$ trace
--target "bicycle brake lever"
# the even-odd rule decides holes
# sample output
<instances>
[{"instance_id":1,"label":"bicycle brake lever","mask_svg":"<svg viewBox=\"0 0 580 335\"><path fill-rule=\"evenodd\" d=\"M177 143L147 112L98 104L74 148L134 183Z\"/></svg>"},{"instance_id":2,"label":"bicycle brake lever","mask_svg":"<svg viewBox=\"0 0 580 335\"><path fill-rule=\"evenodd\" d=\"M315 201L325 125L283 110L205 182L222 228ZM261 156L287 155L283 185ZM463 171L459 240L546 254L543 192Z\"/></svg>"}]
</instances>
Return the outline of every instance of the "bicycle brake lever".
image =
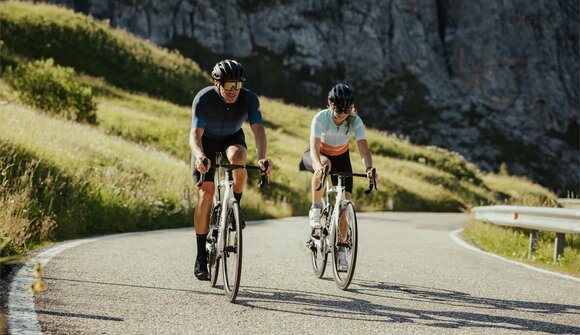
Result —
<instances>
[{"instance_id":1,"label":"bicycle brake lever","mask_svg":"<svg viewBox=\"0 0 580 335\"><path fill-rule=\"evenodd\" d=\"M203 183L205 175L205 173L200 173L200 177L198 181L197 181L195 186L200 188ZM207 157L205 157L202 162L205 167L207 167L209 160Z\"/></svg>"},{"instance_id":2,"label":"bicycle brake lever","mask_svg":"<svg viewBox=\"0 0 580 335\"><path fill-rule=\"evenodd\" d=\"M316 191L319 191L323 186L329 171L329 166L325 164L323 174L321 181L318 186L317 185Z\"/></svg>"},{"instance_id":3,"label":"bicycle brake lever","mask_svg":"<svg viewBox=\"0 0 580 335\"><path fill-rule=\"evenodd\" d=\"M261 180L258 186L261 189L266 186L269 185L269 179L266 173L267 170L269 165L269 163L266 159L263 164L264 164L265 170L262 170L261 173Z\"/></svg>"},{"instance_id":4,"label":"bicycle brake lever","mask_svg":"<svg viewBox=\"0 0 580 335\"><path fill-rule=\"evenodd\" d=\"M369 187L366 191L365 189L365 194L369 194L372 192L373 188L378 191L376 184L377 184L376 177L376 169L374 168L372 168L372 180L369 184Z\"/></svg>"}]
</instances>

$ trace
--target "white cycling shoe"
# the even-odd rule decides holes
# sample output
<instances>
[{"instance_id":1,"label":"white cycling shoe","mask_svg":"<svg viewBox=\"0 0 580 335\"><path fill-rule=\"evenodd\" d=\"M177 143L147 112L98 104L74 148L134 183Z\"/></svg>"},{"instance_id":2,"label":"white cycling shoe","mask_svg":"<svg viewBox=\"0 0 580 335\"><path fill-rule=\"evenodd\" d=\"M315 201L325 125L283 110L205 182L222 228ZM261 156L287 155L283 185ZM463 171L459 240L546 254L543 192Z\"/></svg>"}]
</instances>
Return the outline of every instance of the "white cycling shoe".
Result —
<instances>
[{"instance_id":1,"label":"white cycling shoe","mask_svg":"<svg viewBox=\"0 0 580 335\"><path fill-rule=\"evenodd\" d=\"M348 263L346 257L346 252L343 250L339 250L338 253L338 271L341 271L346 272L348 269Z\"/></svg>"},{"instance_id":2,"label":"white cycling shoe","mask_svg":"<svg viewBox=\"0 0 580 335\"><path fill-rule=\"evenodd\" d=\"M310 227L314 229L321 228L320 221L321 212L321 208L315 207L310 209L309 214L309 221Z\"/></svg>"}]
</instances>

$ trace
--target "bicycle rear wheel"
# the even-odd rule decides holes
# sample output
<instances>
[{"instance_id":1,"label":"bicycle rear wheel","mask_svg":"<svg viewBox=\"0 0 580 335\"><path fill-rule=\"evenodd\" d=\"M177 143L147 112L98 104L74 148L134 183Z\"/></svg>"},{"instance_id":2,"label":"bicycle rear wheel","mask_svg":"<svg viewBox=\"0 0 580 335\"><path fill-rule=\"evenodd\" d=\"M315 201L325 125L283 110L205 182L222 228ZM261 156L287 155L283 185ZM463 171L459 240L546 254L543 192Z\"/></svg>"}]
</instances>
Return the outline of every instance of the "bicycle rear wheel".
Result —
<instances>
[{"instance_id":1,"label":"bicycle rear wheel","mask_svg":"<svg viewBox=\"0 0 580 335\"><path fill-rule=\"evenodd\" d=\"M358 241L357 220L353 204L349 201L345 201L341 206L339 219L339 223L331 229L332 259L334 278L337 285L341 290L346 290L350 284L354 274L357 256ZM339 247L345 252L347 265L345 268L341 267L339 261ZM343 230L339 229L342 224Z\"/></svg>"},{"instance_id":2,"label":"bicycle rear wheel","mask_svg":"<svg viewBox=\"0 0 580 335\"><path fill-rule=\"evenodd\" d=\"M219 260L217 257L217 238L219 226L219 220L221 205L217 204L212 210L210 220L210 231L207 238L208 241L206 245L208 250L208 262L210 279L210 283L211 287L215 287L219 271Z\"/></svg>"},{"instance_id":3,"label":"bicycle rear wheel","mask_svg":"<svg viewBox=\"0 0 580 335\"><path fill-rule=\"evenodd\" d=\"M321 278L324 274L327 263L327 259L328 255L327 250L327 224L329 217L329 212L326 208L322 212L320 223L322 227L321 229L312 229L309 244L309 248L311 252L311 261L312 269L314 273L317 278Z\"/></svg>"},{"instance_id":4,"label":"bicycle rear wheel","mask_svg":"<svg viewBox=\"0 0 580 335\"><path fill-rule=\"evenodd\" d=\"M222 260L222 266L224 286L225 295L230 302L234 302L238 293L240 282L242 266L242 231L239 219L240 217L240 212L238 203L234 201L230 203L226 219L226 226L224 240L224 248Z\"/></svg>"}]
</instances>

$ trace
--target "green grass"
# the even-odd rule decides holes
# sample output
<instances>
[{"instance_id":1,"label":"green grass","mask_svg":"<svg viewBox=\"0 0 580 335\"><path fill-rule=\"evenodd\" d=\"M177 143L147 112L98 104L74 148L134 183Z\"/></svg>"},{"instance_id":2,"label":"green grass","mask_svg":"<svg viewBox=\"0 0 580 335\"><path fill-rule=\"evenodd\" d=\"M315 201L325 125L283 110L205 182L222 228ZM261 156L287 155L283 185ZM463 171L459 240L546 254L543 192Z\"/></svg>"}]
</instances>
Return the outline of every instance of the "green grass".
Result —
<instances>
[{"instance_id":1,"label":"green grass","mask_svg":"<svg viewBox=\"0 0 580 335\"><path fill-rule=\"evenodd\" d=\"M539 185L531 182L527 179L523 177L495 174L484 174L482 178L486 185L495 191L498 202L509 205L512 204L516 205L533 206L558 207L556 200L557 197L554 193Z\"/></svg>"},{"instance_id":2,"label":"green grass","mask_svg":"<svg viewBox=\"0 0 580 335\"><path fill-rule=\"evenodd\" d=\"M192 185L188 165L166 153L152 149L145 148L117 137L108 136L96 128L49 117L12 104L0 105L0 154L2 158L2 174L10 176L3 186L0 193L4 200L19 196L14 187L9 187L11 182L32 174L31 188L38 192L30 197L42 209L40 214L53 218L57 223L56 234L57 238L69 238L89 235L190 225L191 213L182 209L182 193ZM4 220L0 223L5 231L11 226ZM29 166L34 166L33 172L29 172Z\"/></svg>"},{"instance_id":3,"label":"green grass","mask_svg":"<svg viewBox=\"0 0 580 335\"><path fill-rule=\"evenodd\" d=\"M554 263L553 257L555 233L550 232L540 231L538 242L538 249L531 255L528 254L528 250L529 230L525 229L498 226L490 223L475 221L469 223L464 232L464 236L483 249L510 259L540 267L570 274L580 277L580 234L566 234L566 241L563 255Z\"/></svg>"}]
</instances>

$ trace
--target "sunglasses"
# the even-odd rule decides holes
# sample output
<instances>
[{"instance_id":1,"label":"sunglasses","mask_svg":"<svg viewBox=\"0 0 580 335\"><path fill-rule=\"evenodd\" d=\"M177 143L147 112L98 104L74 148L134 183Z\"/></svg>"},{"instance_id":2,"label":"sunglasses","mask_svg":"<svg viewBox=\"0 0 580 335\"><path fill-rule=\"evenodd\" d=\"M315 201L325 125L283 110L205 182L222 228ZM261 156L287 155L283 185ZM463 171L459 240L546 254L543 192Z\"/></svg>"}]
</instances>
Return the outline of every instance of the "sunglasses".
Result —
<instances>
[{"instance_id":1,"label":"sunglasses","mask_svg":"<svg viewBox=\"0 0 580 335\"><path fill-rule=\"evenodd\" d=\"M342 107L333 106L333 111L337 113L338 114L348 114L353 111L354 106Z\"/></svg>"},{"instance_id":2,"label":"sunglasses","mask_svg":"<svg viewBox=\"0 0 580 335\"><path fill-rule=\"evenodd\" d=\"M242 81L226 81L221 84L224 89L229 91L235 88L236 90L240 90L242 87Z\"/></svg>"}]
</instances>

